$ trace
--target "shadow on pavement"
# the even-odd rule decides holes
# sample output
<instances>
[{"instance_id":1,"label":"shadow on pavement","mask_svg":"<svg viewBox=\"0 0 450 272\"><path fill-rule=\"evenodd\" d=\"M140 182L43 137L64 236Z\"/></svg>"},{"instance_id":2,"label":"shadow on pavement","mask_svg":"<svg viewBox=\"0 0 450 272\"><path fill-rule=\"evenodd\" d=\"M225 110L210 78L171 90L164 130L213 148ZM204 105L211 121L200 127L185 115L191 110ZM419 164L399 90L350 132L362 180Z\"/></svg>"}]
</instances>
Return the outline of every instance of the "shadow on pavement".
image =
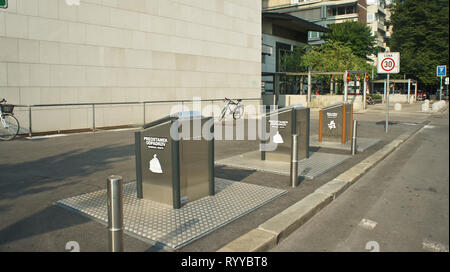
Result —
<instances>
[{"instance_id":1,"label":"shadow on pavement","mask_svg":"<svg viewBox=\"0 0 450 272\"><path fill-rule=\"evenodd\" d=\"M60 154L43 158L33 161L10 164L5 163L0 165L0 172L3 174L0 182L0 200L12 199L27 195L35 194L65 186L79 183L80 177L86 177L99 171L106 170L114 163L123 161L124 159L129 160L134 156L134 145L122 145L120 146L104 146L85 151L81 149L77 149ZM64 180L71 178L79 180L70 182Z\"/></svg>"},{"instance_id":2,"label":"shadow on pavement","mask_svg":"<svg viewBox=\"0 0 450 272\"><path fill-rule=\"evenodd\" d=\"M0 246L11 242L47 233L90 222L92 220L65 210L57 206L49 206L43 210L21 220L0 230ZM35 246L40 247L40 244ZM60 249L64 251L64 248ZM34 250L30 248L29 250Z\"/></svg>"}]
</instances>

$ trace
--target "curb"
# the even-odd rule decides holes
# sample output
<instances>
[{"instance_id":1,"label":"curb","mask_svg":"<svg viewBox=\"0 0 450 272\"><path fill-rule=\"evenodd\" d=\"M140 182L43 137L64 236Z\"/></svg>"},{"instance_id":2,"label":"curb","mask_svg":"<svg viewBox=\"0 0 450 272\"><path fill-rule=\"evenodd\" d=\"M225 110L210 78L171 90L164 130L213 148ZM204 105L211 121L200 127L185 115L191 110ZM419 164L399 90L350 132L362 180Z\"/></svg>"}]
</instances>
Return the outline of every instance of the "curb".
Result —
<instances>
[{"instance_id":1,"label":"curb","mask_svg":"<svg viewBox=\"0 0 450 272\"><path fill-rule=\"evenodd\" d=\"M267 251L276 246L277 244L303 225L316 214L334 200L354 183L364 174L390 154L402 144L415 135L431 121L428 120L421 123L421 126L410 133L404 133L376 152L332 180L323 185L304 198L270 219L260 225L256 228L241 236L222 247L216 252L260 252Z\"/></svg>"}]
</instances>

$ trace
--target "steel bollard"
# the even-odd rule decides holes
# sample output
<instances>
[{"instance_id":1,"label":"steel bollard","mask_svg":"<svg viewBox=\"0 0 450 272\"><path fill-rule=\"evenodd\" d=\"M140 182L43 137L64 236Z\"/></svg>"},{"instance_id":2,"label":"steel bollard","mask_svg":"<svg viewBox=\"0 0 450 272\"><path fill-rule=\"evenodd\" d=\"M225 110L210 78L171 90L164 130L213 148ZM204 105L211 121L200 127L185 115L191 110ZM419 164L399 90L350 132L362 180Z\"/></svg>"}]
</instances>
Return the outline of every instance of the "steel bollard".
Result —
<instances>
[{"instance_id":1,"label":"steel bollard","mask_svg":"<svg viewBox=\"0 0 450 272\"><path fill-rule=\"evenodd\" d=\"M298 181L298 135L294 134L293 136L292 134L292 144L291 157L290 174L291 184L294 189L297 185Z\"/></svg>"},{"instance_id":2,"label":"steel bollard","mask_svg":"<svg viewBox=\"0 0 450 272\"><path fill-rule=\"evenodd\" d=\"M120 176L112 175L107 178L107 193L108 215L108 225L109 247L109 252L123 252L123 209L122 186L122 177Z\"/></svg>"},{"instance_id":3,"label":"steel bollard","mask_svg":"<svg viewBox=\"0 0 450 272\"><path fill-rule=\"evenodd\" d=\"M354 155L357 153L357 120L353 120L352 139L351 150L351 154Z\"/></svg>"}]
</instances>

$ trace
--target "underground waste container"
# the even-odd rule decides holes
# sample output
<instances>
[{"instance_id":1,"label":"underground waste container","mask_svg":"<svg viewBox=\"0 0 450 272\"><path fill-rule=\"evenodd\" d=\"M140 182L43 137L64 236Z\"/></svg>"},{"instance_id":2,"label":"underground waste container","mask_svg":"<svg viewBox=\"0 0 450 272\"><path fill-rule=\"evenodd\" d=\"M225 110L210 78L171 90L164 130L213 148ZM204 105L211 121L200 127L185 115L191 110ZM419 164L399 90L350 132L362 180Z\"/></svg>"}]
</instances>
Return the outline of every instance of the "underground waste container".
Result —
<instances>
[{"instance_id":1,"label":"underground waste container","mask_svg":"<svg viewBox=\"0 0 450 272\"><path fill-rule=\"evenodd\" d=\"M322 108L319 112L319 134L318 138L319 142L325 141L334 142L339 142L343 144L351 140L352 134L353 110L353 104L346 102L343 102L335 104Z\"/></svg>"},{"instance_id":2,"label":"underground waste container","mask_svg":"<svg viewBox=\"0 0 450 272\"><path fill-rule=\"evenodd\" d=\"M135 132L136 169L137 197L151 200L170 205L176 210L189 201L193 201L209 195L214 195L214 123L212 117L203 117L199 112L180 112L155 121L145 125L141 130Z\"/></svg>"},{"instance_id":3,"label":"underground waste container","mask_svg":"<svg viewBox=\"0 0 450 272\"><path fill-rule=\"evenodd\" d=\"M310 116L310 109L306 108L301 105L292 105L294 106L287 107L267 113L265 117L266 127L262 129L263 140L266 137L267 133L270 133L268 140L262 141L263 144L272 143L277 144L275 149L271 151L267 151L261 150L261 160L274 161L290 162L292 150L292 135L298 135L298 152L297 157L299 160L309 158L309 154Z\"/></svg>"}]
</instances>

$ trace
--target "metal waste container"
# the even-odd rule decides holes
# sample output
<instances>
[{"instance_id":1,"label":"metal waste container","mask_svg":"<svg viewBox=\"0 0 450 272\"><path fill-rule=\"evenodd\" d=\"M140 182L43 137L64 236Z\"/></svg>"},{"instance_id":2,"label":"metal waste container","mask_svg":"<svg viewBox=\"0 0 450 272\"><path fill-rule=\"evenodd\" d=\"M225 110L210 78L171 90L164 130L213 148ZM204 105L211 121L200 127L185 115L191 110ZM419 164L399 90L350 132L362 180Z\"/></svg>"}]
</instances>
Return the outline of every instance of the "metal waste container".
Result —
<instances>
[{"instance_id":1,"label":"metal waste container","mask_svg":"<svg viewBox=\"0 0 450 272\"><path fill-rule=\"evenodd\" d=\"M181 112L152 122L144 126L142 130L135 132L136 169L137 191L137 197L151 200L170 205L176 210L189 201L193 201L209 195L214 195L214 122L212 117L204 117L198 112Z\"/></svg>"},{"instance_id":2,"label":"metal waste container","mask_svg":"<svg viewBox=\"0 0 450 272\"><path fill-rule=\"evenodd\" d=\"M343 102L336 104L323 108L319 112L319 134L318 138L319 142L326 141L335 142L339 142L343 144L351 140L352 134L353 112L353 104L347 102Z\"/></svg>"},{"instance_id":3,"label":"metal waste container","mask_svg":"<svg viewBox=\"0 0 450 272\"><path fill-rule=\"evenodd\" d=\"M277 161L290 162L292 150L292 135L297 134L298 136L298 153L297 158L300 160L305 158L309 158L310 115L310 109L306 108L301 105L295 105L267 113L265 118L266 126L262 133L263 137L267 132L265 131L271 131L270 137L267 141L263 141L263 143L267 143L269 141L277 144L276 149L272 151L267 151L261 150L261 160Z\"/></svg>"}]
</instances>

